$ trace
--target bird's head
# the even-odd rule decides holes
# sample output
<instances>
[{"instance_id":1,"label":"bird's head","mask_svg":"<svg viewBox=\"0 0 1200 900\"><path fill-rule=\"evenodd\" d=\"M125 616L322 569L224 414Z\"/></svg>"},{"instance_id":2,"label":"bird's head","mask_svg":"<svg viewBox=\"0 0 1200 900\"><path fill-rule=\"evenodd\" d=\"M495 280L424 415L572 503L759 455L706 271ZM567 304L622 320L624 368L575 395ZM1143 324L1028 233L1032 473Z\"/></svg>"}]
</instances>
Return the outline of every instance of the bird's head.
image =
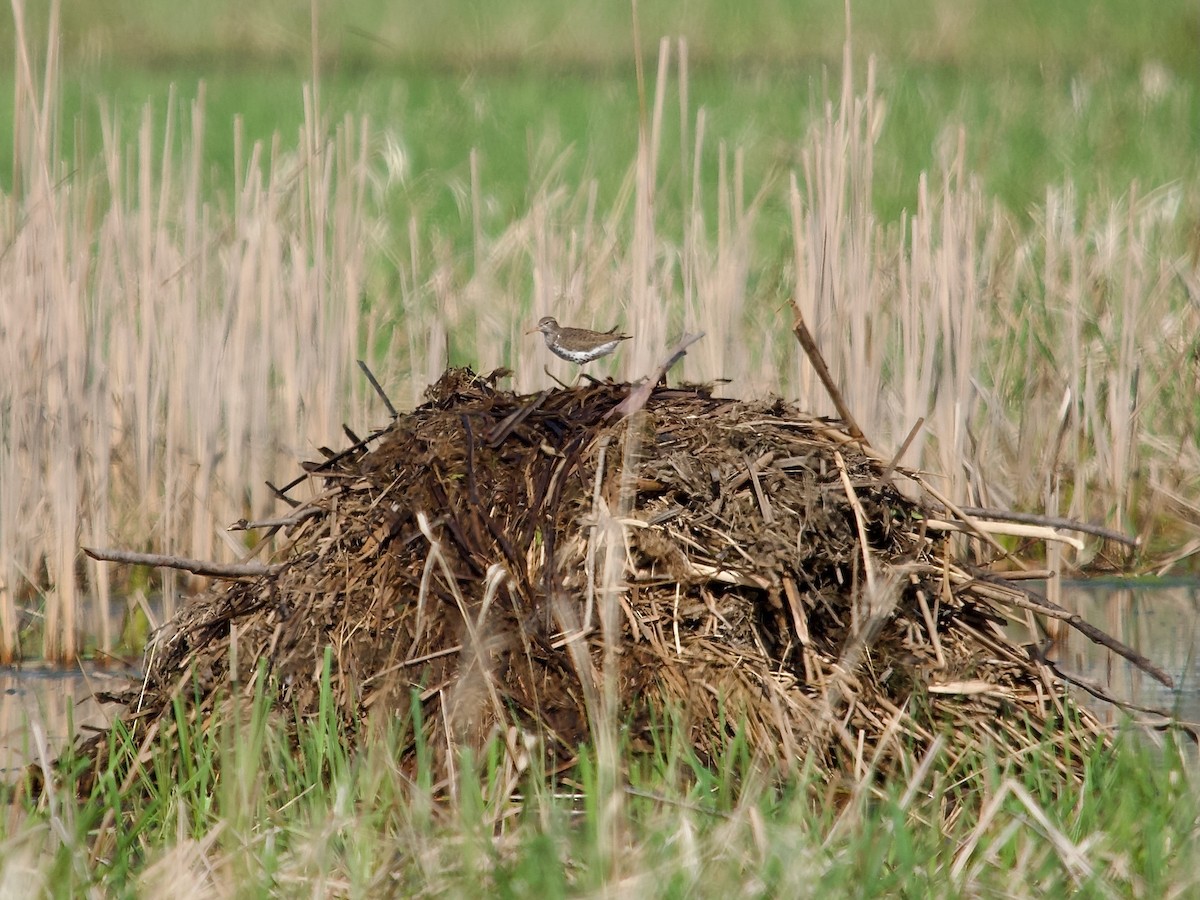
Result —
<instances>
[{"instance_id":1,"label":"bird's head","mask_svg":"<svg viewBox=\"0 0 1200 900\"><path fill-rule=\"evenodd\" d=\"M535 328L529 330L524 334L531 334L537 332L544 334L548 334L558 330L559 326L555 318L550 316L546 316L539 320Z\"/></svg>"}]
</instances>

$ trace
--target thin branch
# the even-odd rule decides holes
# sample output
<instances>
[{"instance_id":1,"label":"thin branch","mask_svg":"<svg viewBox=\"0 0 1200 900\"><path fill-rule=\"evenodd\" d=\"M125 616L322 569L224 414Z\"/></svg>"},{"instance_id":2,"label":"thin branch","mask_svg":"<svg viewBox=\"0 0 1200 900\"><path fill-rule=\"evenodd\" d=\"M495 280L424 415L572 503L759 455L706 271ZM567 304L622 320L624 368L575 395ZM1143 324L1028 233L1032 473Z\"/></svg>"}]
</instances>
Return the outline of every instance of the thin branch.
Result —
<instances>
[{"instance_id":1,"label":"thin branch","mask_svg":"<svg viewBox=\"0 0 1200 900\"><path fill-rule=\"evenodd\" d=\"M299 504L286 496L287 492L303 482L314 474L319 474L330 469L340 461L356 453L387 432L387 429L379 429L362 439L320 462L303 464L306 471L282 487L277 487L266 481L268 487L279 497L294 506Z\"/></svg>"},{"instance_id":2,"label":"thin branch","mask_svg":"<svg viewBox=\"0 0 1200 900\"><path fill-rule=\"evenodd\" d=\"M927 528L941 531L980 532L1066 543L1081 552L1085 547L1081 540L1072 536L1063 534L1051 528L1023 524L1012 522L996 522L978 518L971 526L964 522L930 518L922 520Z\"/></svg>"},{"instance_id":3,"label":"thin branch","mask_svg":"<svg viewBox=\"0 0 1200 900\"><path fill-rule=\"evenodd\" d=\"M844 399L805 321L795 296L789 297L794 315L793 333L804 350L851 436L859 442L868 443Z\"/></svg>"},{"instance_id":4,"label":"thin branch","mask_svg":"<svg viewBox=\"0 0 1200 900\"><path fill-rule=\"evenodd\" d=\"M1050 516L1007 510L968 506L961 506L962 511L971 516L1051 527L1090 534L1128 546L1136 548L1140 543L1138 539L1105 527L1064 517Z\"/></svg>"},{"instance_id":5,"label":"thin branch","mask_svg":"<svg viewBox=\"0 0 1200 900\"><path fill-rule=\"evenodd\" d=\"M1075 613L1051 601L1037 592L1018 585L1004 585L1007 590L988 587L1003 581L985 572L972 568L970 574L976 579L971 588L982 596L995 601L1026 609L1044 616L1061 620L1082 634L1094 643L1104 646L1119 655L1166 687L1174 689L1174 680L1168 673L1131 647L1104 632Z\"/></svg>"},{"instance_id":6,"label":"thin branch","mask_svg":"<svg viewBox=\"0 0 1200 900\"><path fill-rule=\"evenodd\" d=\"M109 549L83 548L84 553L95 560L174 569L187 571L200 576L233 579L271 575L283 569L285 564L267 564L257 563L223 564L182 557Z\"/></svg>"},{"instance_id":7,"label":"thin branch","mask_svg":"<svg viewBox=\"0 0 1200 900\"><path fill-rule=\"evenodd\" d=\"M740 490L751 478L751 472L762 472L775 461L776 451L767 451L749 464L747 468L739 472L723 489L723 493L731 493Z\"/></svg>"},{"instance_id":8,"label":"thin branch","mask_svg":"<svg viewBox=\"0 0 1200 900\"><path fill-rule=\"evenodd\" d=\"M646 379L630 392L629 396L606 413L605 418L612 416L626 417L643 408L652 394L654 389L662 380L668 371L686 355L687 348L705 336L705 331L693 335L685 333L669 352L667 357L659 366L653 377Z\"/></svg>"},{"instance_id":9,"label":"thin branch","mask_svg":"<svg viewBox=\"0 0 1200 900\"><path fill-rule=\"evenodd\" d=\"M291 516L280 518L249 521L244 518L238 520L227 527L227 531L243 531L264 528L289 528L309 518L318 516L324 511L320 508L315 506L307 506L300 509Z\"/></svg>"},{"instance_id":10,"label":"thin branch","mask_svg":"<svg viewBox=\"0 0 1200 900\"><path fill-rule=\"evenodd\" d=\"M919 417L911 428L905 439L893 456L881 475L881 481L887 482L923 426L925 422L925 417Z\"/></svg>"},{"instance_id":11,"label":"thin branch","mask_svg":"<svg viewBox=\"0 0 1200 900\"><path fill-rule=\"evenodd\" d=\"M367 365L364 360L360 359L356 362L388 410L393 419L397 418L399 414L373 373Z\"/></svg>"},{"instance_id":12,"label":"thin branch","mask_svg":"<svg viewBox=\"0 0 1200 900\"><path fill-rule=\"evenodd\" d=\"M509 436L516 427L541 406L550 395L551 390L543 390L528 403L522 405L498 423L485 435L485 439L490 447L496 448Z\"/></svg>"}]
</instances>

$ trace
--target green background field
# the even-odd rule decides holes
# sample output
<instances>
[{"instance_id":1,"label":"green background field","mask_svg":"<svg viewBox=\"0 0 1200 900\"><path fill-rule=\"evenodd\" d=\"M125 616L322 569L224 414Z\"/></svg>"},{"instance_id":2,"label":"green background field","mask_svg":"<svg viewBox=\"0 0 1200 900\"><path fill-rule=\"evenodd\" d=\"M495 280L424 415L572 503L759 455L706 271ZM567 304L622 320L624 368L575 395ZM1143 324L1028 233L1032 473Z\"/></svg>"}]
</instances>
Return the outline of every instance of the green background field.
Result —
<instances>
[{"instance_id":1,"label":"green background field","mask_svg":"<svg viewBox=\"0 0 1200 900\"><path fill-rule=\"evenodd\" d=\"M986 191L1017 213L1044 199L1045 187L1070 178L1085 196L1121 194L1135 178L1145 187L1195 180L1200 152L1200 110L1196 102L1200 65L1200 10L1179 0L1144 7L1126 2L994 3L920 0L914 3L854 3L853 38L858 71L874 53L887 112L876 162L876 207L885 220L914 205L917 173L933 168L955 125L965 128L968 169L980 175ZM571 182L595 174L602 194L614 192L636 148L637 102L630 9L622 3L441 4L349 2L319 5L317 62L325 112L361 112L398 135L409 155L412 186L406 200L455 230L454 187L466 182L468 152L478 147L492 215L500 222L512 217L561 151L571 148L563 170ZM294 134L302 119L301 85L313 77L309 4L73 2L62 9L64 110L71 121L78 114L87 150L97 149L101 100L131 127L147 98L162 112L170 84L186 102L206 85L206 157L216 179L228 176L232 165L234 116L241 116L249 139ZM651 81L660 37L686 37L690 64L690 105L708 111L710 136L744 147L752 186L769 172L795 165L793 144L820 109L822 79L837 81L845 32L842 3L767 2L734 11L717 2L640 4L641 45ZM0 139L0 178L11 172L11 141ZM0 90L0 121L11 122L11 89ZM12 47L4 45L5 71L13 72ZM31 27L47 13L29 9ZM679 182L665 171L664 190Z\"/></svg>"}]
</instances>

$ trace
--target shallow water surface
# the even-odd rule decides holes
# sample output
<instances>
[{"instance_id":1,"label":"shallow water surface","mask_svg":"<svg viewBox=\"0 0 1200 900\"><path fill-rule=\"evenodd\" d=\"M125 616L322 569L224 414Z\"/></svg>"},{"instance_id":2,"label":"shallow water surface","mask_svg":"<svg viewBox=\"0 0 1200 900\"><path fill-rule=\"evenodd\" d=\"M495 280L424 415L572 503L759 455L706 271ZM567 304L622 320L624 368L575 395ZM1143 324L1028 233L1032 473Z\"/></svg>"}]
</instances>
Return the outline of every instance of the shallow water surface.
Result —
<instances>
[{"instance_id":1,"label":"shallow water surface","mask_svg":"<svg viewBox=\"0 0 1200 900\"><path fill-rule=\"evenodd\" d=\"M1160 582L1152 584L1115 580L1064 582L1061 603L1093 625L1140 652L1173 677L1175 689L1167 688L1132 664L1071 629L1045 653L1067 675L1078 674L1100 684L1118 698L1171 713L1187 723L1200 723L1200 583L1193 581ZM1107 722L1116 722L1121 714L1111 705L1082 697Z\"/></svg>"},{"instance_id":2,"label":"shallow water surface","mask_svg":"<svg viewBox=\"0 0 1200 900\"><path fill-rule=\"evenodd\" d=\"M98 691L118 691L130 684L134 673L129 670L100 668L86 665L67 670L33 665L21 667L0 667L0 780L8 780L15 770L46 757L52 759L60 753L71 737L86 728L103 728L109 724L115 707L101 705L91 696Z\"/></svg>"}]
</instances>

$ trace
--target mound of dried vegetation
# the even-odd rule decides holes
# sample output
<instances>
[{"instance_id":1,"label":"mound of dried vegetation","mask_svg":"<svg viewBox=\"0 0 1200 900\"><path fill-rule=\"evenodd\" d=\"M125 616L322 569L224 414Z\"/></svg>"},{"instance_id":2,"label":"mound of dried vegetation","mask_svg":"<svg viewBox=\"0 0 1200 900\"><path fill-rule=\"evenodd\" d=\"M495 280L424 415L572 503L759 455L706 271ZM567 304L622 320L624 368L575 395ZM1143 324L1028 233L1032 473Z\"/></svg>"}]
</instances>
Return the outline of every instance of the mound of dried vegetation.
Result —
<instances>
[{"instance_id":1,"label":"mound of dried vegetation","mask_svg":"<svg viewBox=\"0 0 1200 900\"><path fill-rule=\"evenodd\" d=\"M998 558L997 546L915 474L893 467L836 421L810 418L783 402L750 403L714 398L704 388L655 388L636 412L621 406L631 387L608 383L519 397L466 370L448 370L425 403L376 435L305 469L313 494L273 523L241 523L284 535L272 561L230 570L161 631L147 652L144 684L121 698L124 724L148 754L176 733L172 702L182 697L192 718L205 722L231 697L251 697L260 670L273 680L283 714L315 715L323 660L331 647L333 698L350 735L360 734L371 717L408 715L419 696L423 736L445 778L461 750L500 737L518 772L539 747L548 771L568 771L607 702L635 748L653 742L651 730L674 716L702 758L710 758L739 727L762 760L786 770L806 758L832 777L904 772L937 739L954 760L987 745L1011 758L1044 741L1069 779L1081 754L1103 738L1092 717L1072 705L1063 683L1032 648L1011 639L1004 623L1012 612L1079 622L1007 578L953 561L948 534L956 530ZM100 764L111 736L100 733L83 747Z\"/></svg>"}]
</instances>

